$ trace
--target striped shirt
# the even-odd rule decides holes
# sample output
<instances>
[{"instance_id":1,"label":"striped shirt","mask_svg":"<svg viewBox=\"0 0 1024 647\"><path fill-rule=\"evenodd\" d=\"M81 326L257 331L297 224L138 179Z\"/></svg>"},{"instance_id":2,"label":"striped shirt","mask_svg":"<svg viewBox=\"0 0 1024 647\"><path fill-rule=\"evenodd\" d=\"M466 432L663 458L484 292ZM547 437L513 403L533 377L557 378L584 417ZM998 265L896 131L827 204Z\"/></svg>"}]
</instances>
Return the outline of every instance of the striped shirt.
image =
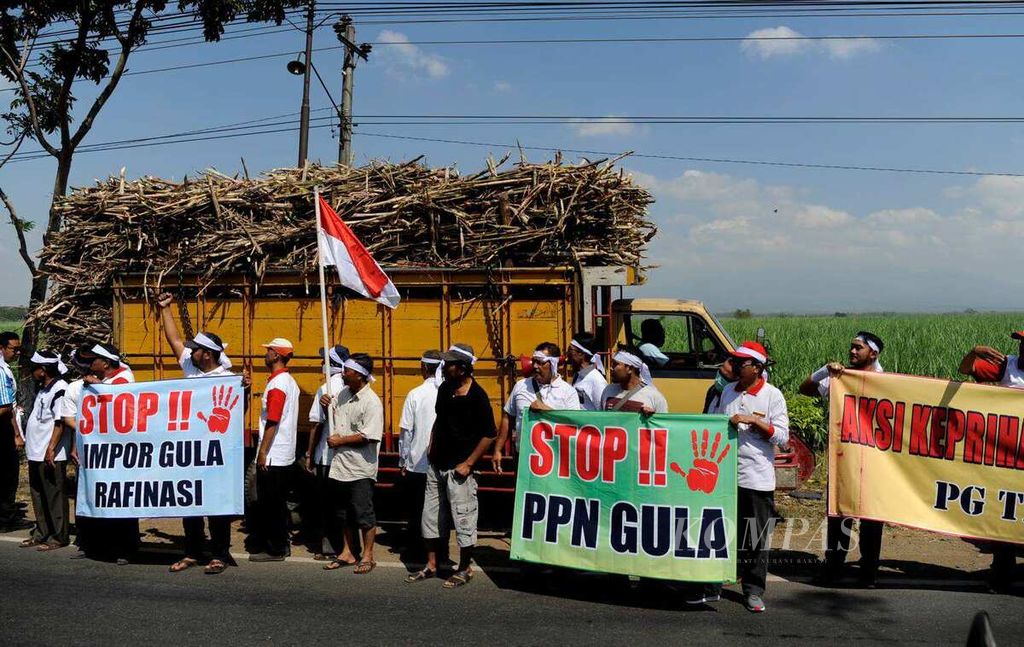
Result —
<instances>
[{"instance_id":1,"label":"striped shirt","mask_svg":"<svg viewBox=\"0 0 1024 647\"><path fill-rule=\"evenodd\" d=\"M0 356L0 407L5 406L10 406L15 404L17 387L14 375L10 367L4 359Z\"/></svg>"}]
</instances>

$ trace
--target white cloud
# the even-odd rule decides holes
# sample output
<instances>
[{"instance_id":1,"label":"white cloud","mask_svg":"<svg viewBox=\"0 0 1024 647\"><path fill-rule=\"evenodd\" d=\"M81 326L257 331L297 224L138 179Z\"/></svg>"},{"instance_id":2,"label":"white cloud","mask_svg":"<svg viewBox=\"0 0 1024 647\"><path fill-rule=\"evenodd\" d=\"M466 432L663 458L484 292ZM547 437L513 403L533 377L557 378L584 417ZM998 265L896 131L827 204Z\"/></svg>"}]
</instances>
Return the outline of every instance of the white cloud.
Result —
<instances>
[{"instance_id":1,"label":"white cloud","mask_svg":"<svg viewBox=\"0 0 1024 647\"><path fill-rule=\"evenodd\" d=\"M634 179L652 191L657 201L651 213L660 230L651 247L648 262L660 266L651 272L648 285L636 292L654 296L701 298L721 312L744 306L763 312L808 312L1009 308L1015 304L1006 297L1019 291L1014 278L1005 271L1005 259L1015 257L1024 226L1024 179L987 176L957 191L967 203L943 209L899 205L867 212L816 201L805 187L765 184L752 178L692 169L669 179L633 172Z\"/></svg>"},{"instance_id":2,"label":"white cloud","mask_svg":"<svg viewBox=\"0 0 1024 647\"><path fill-rule=\"evenodd\" d=\"M577 136L584 137L617 136L628 136L638 133L636 125L619 116L612 115L598 120L574 120L570 127Z\"/></svg>"},{"instance_id":3,"label":"white cloud","mask_svg":"<svg viewBox=\"0 0 1024 647\"><path fill-rule=\"evenodd\" d=\"M451 71L447 61L442 57L425 51L419 47L410 43L407 36L399 32L388 30L382 30L376 39L381 43L391 43L380 47L374 51L379 52L378 59L383 63L390 74L400 78L426 77L432 79L439 79L448 76Z\"/></svg>"},{"instance_id":4,"label":"white cloud","mask_svg":"<svg viewBox=\"0 0 1024 647\"><path fill-rule=\"evenodd\" d=\"M493 87L494 91L500 93L507 93L511 92L513 88L511 84L506 81L500 80L494 82Z\"/></svg>"},{"instance_id":5,"label":"white cloud","mask_svg":"<svg viewBox=\"0 0 1024 647\"><path fill-rule=\"evenodd\" d=\"M786 26L779 26L752 31L740 44L740 49L749 56L763 60L771 58L793 57L801 55L823 53L834 59L847 60L859 55L877 52L881 49L880 41L867 37L857 37L822 40L800 40L805 35Z\"/></svg>"}]
</instances>

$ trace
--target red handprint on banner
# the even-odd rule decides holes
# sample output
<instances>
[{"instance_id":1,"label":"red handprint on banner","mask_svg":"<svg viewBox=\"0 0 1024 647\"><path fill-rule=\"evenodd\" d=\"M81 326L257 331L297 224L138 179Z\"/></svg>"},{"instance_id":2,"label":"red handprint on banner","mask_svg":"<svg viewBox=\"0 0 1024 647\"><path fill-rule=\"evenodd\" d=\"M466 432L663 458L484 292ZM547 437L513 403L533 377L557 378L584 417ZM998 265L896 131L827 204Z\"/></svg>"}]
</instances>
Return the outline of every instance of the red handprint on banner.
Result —
<instances>
[{"instance_id":1,"label":"red handprint on banner","mask_svg":"<svg viewBox=\"0 0 1024 647\"><path fill-rule=\"evenodd\" d=\"M213 387L212 394L213 408L208 419L202 412L198 412L198 418L207 424L208 430L212 433L226 433L229 427L232 411L238 402L240 396L234 395L233 387L228 387L225 393L225 385L218 387Z\"/></svg>"},{"instance_id":2,"label":"red handprint on banner","mask_svg":"<svg viewBox=\"0 0 1024 647\"><path fill-rule=\"evenodd\" d=\"M709 436L709 429L703 430L702 441L699 452L698 449L697 430L693 429L692 434L692 443L694 459L693 466L688 474L675 462L671 463L670 469L686 479L689 490L710 493L715 489L719 475L719 466L729 452L731 445L726 444L716 459L715 455L718 451L722 436L720 432L716 433L709 455L707 451Z\"/></svg>"}]
</instances>

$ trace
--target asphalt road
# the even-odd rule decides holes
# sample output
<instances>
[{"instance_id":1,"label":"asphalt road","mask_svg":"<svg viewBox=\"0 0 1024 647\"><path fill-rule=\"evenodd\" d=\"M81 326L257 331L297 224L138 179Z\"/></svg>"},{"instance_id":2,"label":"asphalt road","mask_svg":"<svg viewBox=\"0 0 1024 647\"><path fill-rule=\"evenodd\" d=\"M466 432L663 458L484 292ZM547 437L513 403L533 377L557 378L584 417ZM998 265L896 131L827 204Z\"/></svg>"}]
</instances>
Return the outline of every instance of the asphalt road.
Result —
<instances>
[{"instance_id":1,"label":"asphalt road","mask_svg":"<svg viewBox=\"0 0 1024 647\"><path fill-rule=\"evenodd\" d=\"M402 568L380 567L367 576L356 576L349 571L327 572L309 561L268 564L243 563L219 576L206 576L198 569L171 575L161 563L121 566L69 558L70 550L46 554L18 548L14 542L0 542L0 645L148 643L184 645L285 643L430 644L662 644L718 645L889 644L911 645L964 644L974 612L988 610L1001 645L1020 644L1024 629L1022 597L989 595L978 590L894 589L869 591L824 589L797 583L771 581L766 599L769 610L765 615L749 614L736 599L723 600L713 608L685 609L679 594L653 582L634 589L602 576L584 575L540 576L528 579L507 569L479 574L466 588L443 591L438 580L405 585Z\"/></svg>"}]
</instances>

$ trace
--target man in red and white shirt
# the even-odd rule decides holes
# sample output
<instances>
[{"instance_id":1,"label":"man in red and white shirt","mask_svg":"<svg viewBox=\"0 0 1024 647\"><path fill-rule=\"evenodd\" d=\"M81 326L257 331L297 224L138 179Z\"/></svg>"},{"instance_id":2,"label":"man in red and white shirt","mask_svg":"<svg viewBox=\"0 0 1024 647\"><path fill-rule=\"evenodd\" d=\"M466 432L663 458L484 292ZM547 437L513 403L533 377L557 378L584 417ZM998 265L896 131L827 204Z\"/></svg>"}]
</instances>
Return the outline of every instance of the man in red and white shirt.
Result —
<instances>
[{"instance_id":1,"label":"man in red and white shirt","mask_svg":"<svg viewBox=\"0 0 1024 647\"><path fill-rule=\"evenodd\" d=\"M963 357L959 369L960 373L974 377L978 383L990 383L1014 389L1024 389L1024 330L1012 332L1010 337L1019 342L1018 355L1005 355L993 347L977 345ZM995 593L1007 592L1013 585L1018 545L1000 542L989 542L993 557L989 580L990 590Z\"/></svg>"},{"instance_id":2,"label":"man in red and white shirt","mask_svg":"<svg viewBox=\"0 0 1024 647\"><path fill-rule=\"evenodd\" d=\"M766 610L763 600L767 575L767 564L774 522L774 501L775 479L774 465L775 447L785 445L789 436L788 409L782 393L764 379L769 355L760 343L749 341L741 343L729 359L737 382L726 386L709 413L729 415L731 424L739 429L739 443L737 457L737 502L738 536L740 541L738 567L747 610L760 614ZM687 600L692 603L716 601L720 594L712 586L703 597Z\"/></svg>"},{"instance_id":3,"label":"man in red and white shirt","mask_svg":"<svg viewBox=\"0 0 1024 647\"><path fill-rule=\"evenodd\" d=\"M264 549L249 556L250 561L259 562L284 561L288 551L288 528L289 514L286 501L290 468L295 460L300 389L286 367L294 353L293 343L283 338L276 338L261 346L266 347L265 364L272 373L263 394L260 421L259 447L256 461L257 469L256 536L251 543Z\"/></svg>"},{"instance_id":4,"label":"man in red and white shirt","mask_svg":"<svg viewBox=\"0 0 1024 647\"><path fill-rule=\"evenodd\" d=\"M95 538L95 544L101 552L113 557L118 565L127 565L138 549L139 543L139 519L100 519L96 518L88 522L90 543ZM90 373L83 377L84 385L96 384L119 385L135 383L134 375L121 356L120 352L114 345L99 343L92 347L91 352L94 356L90 368Z\"/></svg>"}]
</instances>

